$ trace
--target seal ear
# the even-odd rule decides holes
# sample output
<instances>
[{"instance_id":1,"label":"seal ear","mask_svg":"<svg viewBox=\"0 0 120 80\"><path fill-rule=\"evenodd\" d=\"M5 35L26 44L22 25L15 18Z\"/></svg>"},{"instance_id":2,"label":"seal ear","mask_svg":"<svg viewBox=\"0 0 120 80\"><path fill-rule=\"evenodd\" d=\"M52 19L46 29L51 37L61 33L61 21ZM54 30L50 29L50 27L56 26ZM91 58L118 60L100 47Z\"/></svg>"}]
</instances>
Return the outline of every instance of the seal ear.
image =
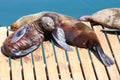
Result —
<instances>
[{"instance_id":1,"label":"seal ear","mask_svg":"<svg viewBox=\"0 0 120 80\"><path fill-rule=\"evenodd\" d=\"M16 42L23 37L26 32L26 31L28 27L28 25L26 25L22 27L15 32L11 40L11 43L15 43Z\"/></svg>"},{"instance_id":2,"label":"seal ear","mask_svg":"<svg viewBox=\"0 0 120 80\"><path fill-rule=\"evenodd\" d=\"M56 27L56 28L52 33L52 35L53 39L52 40L56 43L54 44L68 51L72 51L72 48L66 43L65 34L62 28L58 27Z\"/></svg>"}]
</instances>

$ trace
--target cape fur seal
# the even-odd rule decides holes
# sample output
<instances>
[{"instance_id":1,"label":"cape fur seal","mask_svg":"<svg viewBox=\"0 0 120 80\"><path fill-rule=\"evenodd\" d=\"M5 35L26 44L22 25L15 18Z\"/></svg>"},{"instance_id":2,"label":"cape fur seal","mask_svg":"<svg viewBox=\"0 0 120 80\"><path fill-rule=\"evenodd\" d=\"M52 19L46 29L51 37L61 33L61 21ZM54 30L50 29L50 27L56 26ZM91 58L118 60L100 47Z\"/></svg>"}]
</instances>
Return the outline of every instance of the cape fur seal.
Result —
<instances>
[{"instance_id":1,"label":"cape fur seal","mask_svg":"<svg viewBox=\"0 0 120 80\"><path fill-rule=\"evenodd\" d=\"M3 44L3 46L1 48L2 53L6 56L10 56L12 58L16 58L24 56L33 51L37 49L42 42L47 38L50 37L48 38L54 39L54 40L56 44L57 45L64 49L69 51L73 49L68 45L67 44L65 38L64 39L65 35L63 29L58 26L60 25L57 25L56 21L59 21L54 18L54 21L52 17L44 16L37 20L25 25L22 27L21 27L14 33L7 37ZM52 37L50 35L51 33Z\"/></svg>"},{"instance_id":2,"label":"cape fur seal","mask_svg":"<svg viewBox=\"0 0 120 80\"><path fill-rule=\"evenodd\" d=\"M115 28L116 29L120 31L120 8L106 8L108 9L104 9L97 12L89 16L90 15L82 16L78 19L84 21L90 21L90 22L103 25L103 26L108 28L113 29L113 32Z\"/></svg>"},{"instance_id":3,"label":"cape fur seal","mask_svg":"<svg viewBox=\"0 0 120 80\"><path fill-rule=\"evenodd\" d=\"M57 25L61 25L58 27L62 28L65 34L65 35L64 39L65 38L67 43L73 46L76 46L82 48L88 48L93 51L95 55L105 66L109 66L113 64L115 63L104 53L104 52L98 39L96 35L93 30L88 27L88 26L76 19L72 17L57 13L53 12L40 12L42 13L38 13L37 15L39 14L40 16L40 18L45 16L52 17L55 21ZM23 18L21 18L19 19L15 22L13 24L17 25L16 28L12 27L14 26L12 24L11 28L12 26L11 30L13 28L16 29L22 26L19 25L24 25L30 22L25 20L20 20ZM29 17L29 19L33 20L33 17L28 16L26 16L27 19ZM57 38L58 35L59 34L55 34ZM25 15L24 17L25 19Z\"/></svg>"}]
</instances>

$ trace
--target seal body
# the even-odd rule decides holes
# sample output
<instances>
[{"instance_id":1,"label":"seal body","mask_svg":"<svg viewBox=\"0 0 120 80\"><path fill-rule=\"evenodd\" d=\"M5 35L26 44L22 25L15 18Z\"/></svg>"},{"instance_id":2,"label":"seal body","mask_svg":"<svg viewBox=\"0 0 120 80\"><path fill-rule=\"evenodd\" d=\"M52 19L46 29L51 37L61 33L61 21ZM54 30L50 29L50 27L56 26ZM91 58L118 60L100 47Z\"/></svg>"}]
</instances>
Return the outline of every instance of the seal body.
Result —
<instances>
[{"instance_id":1,"label":"seal body","mask_svg":"<svg viewBox=\"0 0 120 80\"><path fill-rule=\"evenodd\" d=\"M2 49L2 53L7 56L10 56L11 58L15 58L24 56L38 48L39 44L41 44L44 40L44 33L41 27L40 28L36 22L34 22L29 24L28 24L22 27L14 33L7 37L3 44L2 48L0 49Z\"/></svg>"},{"instance_id":2,"label":"seal body","mask_svg":"<svg viewBox=\"0 0 120 80\"><path fill-rule=\"evenodd\" d=\"M63 23L62 27L65 33L66 37L66 39L67 43L73 46L76 46L82 48L89 48L92 52L93 50L93 52L98 59L106 66L110 66L110 65L114 64L114 63L111 58L108 57L104 52L98 39L96 35L92 29L91 29L86 25L81 22L77 22L73 25L74 24L64 23Z\"/></svg>"},{"instance_id":3,"label":"seal body","mask_svg":"<svg viewBox=\"0 0 120 80\"><path fill-rule=\"evenodd\" d=\"M39 14L41 18L47 16L52 17L53 20L59 28L57 29L56 33L51 34L54 35L52 36L57 38L54 38L56 42L62 44L63 47L65 45L60 42L60 41L64 42L66 40L67 43L73 46L76 46L82 48L88 48L92 51L93 51L96 56L104 65L109 66L113 64L114 62L105 54L97 37L93 30L88 27L88 26L76 19L72 17L57 13L51 12L43 12L39 13ZM14 23L15 25L16 23L17 27L16 29L22 27L20 26L19 26L18 22L23 25L25 25L28 21L26 22L26 20L22 20L21 22L21 19L19 19ZM64 32L65 36L61 35L61 33L62 33ZM29 19L31 18L31 21L32 19L29 15ZM21 23L25 22L24 24ZM26 17L28 17L27 15ZM61 29L59 29L60 27ZM64 30L62 31L60 30ZM14 30L14 27L13 28Z\"/></svg>"},{"instance_id":4,"label":"seal body","mask_svg":"<svg viewBox=\"0 0 120 80\"><path fill-rule=\"evenodd\" d=\"M90 27L81 22L77 22L79 23L74 23L76 24L69 26L71 25L68 26L64 24L68 24L66 23L63 24L63 29L65 33L66 37L68 43L74 46L76 46L82 48L87 48L92 49L93 45L92 47L92 43L94 45L95 44L99 46L100 46L100 43L96 35L93 30L89 28Z\"/></svg>"},{"instance_id":5,"label":"seal body","mask_svg":"<svg viewBox=\"0 0 120 80\"><path fill-rule=\"evenodd\" d=\"M46 14L51 13L49 14L54 14L60 16L58 17L65 20L70 19L72 22L73 17L72 19L70 16L63 15L58 13L46 11L41 12L37 13L24 16L20 18L14 22L10 25L11 30L15 31L16 30L25 25L26 24L28 24L36 20L37 20L42 17ZM73 21L74 21L74 20L73 19Z\"/></svg>"},{"instance_id":6,"label":"seal body","mask_svg":"<svg viewBox=\"0 0 120 80\"><path fill-rule=\"evenodd\" d=\"M70 50L71 50L70 46L66 43L65 35L63 30L58 23L59 22L58 18L56 18L53 16L44 15L43 17L39 18L39 19L24 25L21 27L14 33L7 37L3 44L2 49L2 53L7 56L10 56L11 58L15 58L24 56L28 54L38 48L41 43L45 40L49 40L50 39L54 40L57 46L61 47L61 48L69 51Z\"/></svg>"},{"instance_id":7,"label":"seal body","mask_svg":"<svg viewBox=\"0 0 120 80\"><path fill-rule=\"evenodd\" d=\"M81 20L86 21L90 21L95 23L103 25L105 27L112 29L119 29L120 31L120 8L106 8L108 9L104 9L97 12L89 16L82 16L78 19Z\"/></svg>"},{"instance_id":8,"label":"seal body","mask_svg":"<svg viewBox=\"0 0 120 80\"><path fill-rule=\"evenodd\" d=\"M111 60L112 59L108 57L104 52L98 39L96 35L93 30L83 23L78 20L74 18L63 15L65 17L61 17L60 14L48 13L44 14L50 16L54 16L54 18L58 18L59 21L57 21L60 26L63 30L65 34L65 37L66 41L69 45L76 46L82 48L88 48L92 51L93 51L95 55L105 66L109 66L113 64L114 62Z\"/></svg>"},{"instance_id":9,"label":"seal body","mask_svg":"<svg viewBox=\"0 0 120 80\"><path fill-rule=\"evenodd\" d=\"M26 24L28 24L35 21L41 17L44 12L43 13L39 13L27 15L20 18L14 22L10 25L11 30L16 30L25 25Z\"/></svg>"}]
</instances>

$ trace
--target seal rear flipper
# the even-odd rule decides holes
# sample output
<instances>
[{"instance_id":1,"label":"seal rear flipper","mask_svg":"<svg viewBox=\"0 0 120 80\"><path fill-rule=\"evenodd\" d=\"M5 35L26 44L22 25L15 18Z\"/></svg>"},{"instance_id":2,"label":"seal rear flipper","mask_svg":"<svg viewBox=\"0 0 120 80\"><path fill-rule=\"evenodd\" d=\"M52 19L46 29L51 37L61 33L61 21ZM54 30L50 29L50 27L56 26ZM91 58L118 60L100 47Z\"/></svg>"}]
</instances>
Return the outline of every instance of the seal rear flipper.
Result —
<instances>
[{"instance_id":1,"label":"seal rear flipper","mask_svg":"<svg viewBox=\"0 0 120 80\"><path fill-rule=\"evenodd\" d=\"M56 45L68 51L72 51L72 49L66 42L65 36L64 32L62 28L57 27L55 31L52 32L52 38L53 36L52 40L54 41L55 45Z\"/></svg>"},{"instance_id":2,"label":"seal rear flipper","mask_svg":"<svg viewBox=\"0 0 120 80\"><path fill-rule=\"evenodd\" d=\"M98 58L105 66L109 66L113 64L114 64L113 60L104 53L101 47L97 46L96 48L95 46L95 51L96 53L95 54Z\"/></svg>"}]
</instances>

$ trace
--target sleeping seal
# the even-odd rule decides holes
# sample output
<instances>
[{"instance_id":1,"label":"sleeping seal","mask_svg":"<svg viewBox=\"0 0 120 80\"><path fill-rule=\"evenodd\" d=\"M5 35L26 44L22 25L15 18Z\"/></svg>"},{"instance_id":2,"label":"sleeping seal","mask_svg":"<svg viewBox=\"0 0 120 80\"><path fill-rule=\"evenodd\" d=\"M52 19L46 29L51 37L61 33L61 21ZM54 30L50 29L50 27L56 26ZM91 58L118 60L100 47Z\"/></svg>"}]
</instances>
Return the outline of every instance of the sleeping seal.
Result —
<instances>
[{"instance_id":1,"label":"sleeping seal","mask_svg":"<svg viewBox=\"0 0 120 80\"><path fill-rule=\"evenodd\" d=\"M57 21L59 20L53 19L53 17L44 16L37 20L25 25L21 27L16 31L7 37L3 43L2 47L1 48L2 53L6 56L13 58L16 58L24 56L37 49L41 43L47 39L53 39L55 41L56 45L68 51L71 51L72 49L73 48L69 48L71 47L66 43L65 34L62 28L58 26L60 26L61 25L57 25Z\"/></svg>"},{"instance_id":2,"label":"sleeping seal","mask_svg":"<svg viewBox=\"0 0 120 80\"><path fill-rule=\"evenodd\" d=\"M93 51L95 55L105 66L109 66L115 63L105 54L97 37L93 30L89 28L90 27L86 25L77 19L74 18L69 16L53 12L41 12L40 14L39 12L40 18L44 17L48 17L52 18L55 23L57 23L54 25L59 25L59 29L60 27L63 31L62 31L60 31L60 30L56 33L51 34L54 36L52 37L56 37L55 40L56 41L58 40L56 39L58 36L62 35L60 36L62 37L58 39L62 41L64 41L62 40L65 38L65 39L67 43L68 44L74 46L76 46L82 48L88 48L92 51ZM11 27L13 27L10 29L17 29L21 27L21 25L24 25L29 23L29 19L28 21L24 20L21 20L21 18L19 19L15 22L13 23ZM60 33L64 31L65 35L66 36L63 38L62 34ZM27 16L25 17L28 18L32 20L33 20L33 17ZM17 25L16 28L15 28L13 24Z\"/></svg>"},{"instance_id":3,"label":"sleeping seal","mask_svg":"<svg viewBox=\"0 0 120 80\"><path fill-rule=\"evenodd\" d=\"M59 24L62 29L64 30L65 36L65 37L67 44L74 46L76 46L80 48L89 48L95 55L105 66L109 66L113 64L114 64L114 63L111 58L110 58L105 54L99 41L96 34L95 33L91 28L88 28L90 27L80 21L72 17L67 16L62 14L50 13L46 13L42 16L44 17L45 16L53 17L53 20L60 20L58 21L54 21L59 23L56 24Z\"/></svg>"},{"instance_id":4,"label":"sleeping seal","mask_svg":"<svg viewBox=\"0 0 120 80\"><path fill-rule=\"evenodd\" d=\"M65 19L72 19L71 20L73 19L68 16L63 15L58 13L48 11L44 11L42 12L37 13L24 16L18 19L10 25L10 29L14 31L18 29L26 24L30 24L29 23L34 21L40 18L45 14L48 13L59 15L61 17ZM68 18L68 17L69 17L70 18Z\"/></svg>"},{"instance_id":5,"label":"sleeping seal","mask_svg":"<svg viewBox=\"0 0 120 80\"><path fill-rule=\"evenodd\" d=\"M89 16L85 15L87 16L82 16L78 19L84 21L89 21L93 23L103 25L105 27L112 29L117 29L117 32L119 30L120 32L120 8L106 8L108 9L104 9L97 12Z\"/></svg>"}]
</instances>

